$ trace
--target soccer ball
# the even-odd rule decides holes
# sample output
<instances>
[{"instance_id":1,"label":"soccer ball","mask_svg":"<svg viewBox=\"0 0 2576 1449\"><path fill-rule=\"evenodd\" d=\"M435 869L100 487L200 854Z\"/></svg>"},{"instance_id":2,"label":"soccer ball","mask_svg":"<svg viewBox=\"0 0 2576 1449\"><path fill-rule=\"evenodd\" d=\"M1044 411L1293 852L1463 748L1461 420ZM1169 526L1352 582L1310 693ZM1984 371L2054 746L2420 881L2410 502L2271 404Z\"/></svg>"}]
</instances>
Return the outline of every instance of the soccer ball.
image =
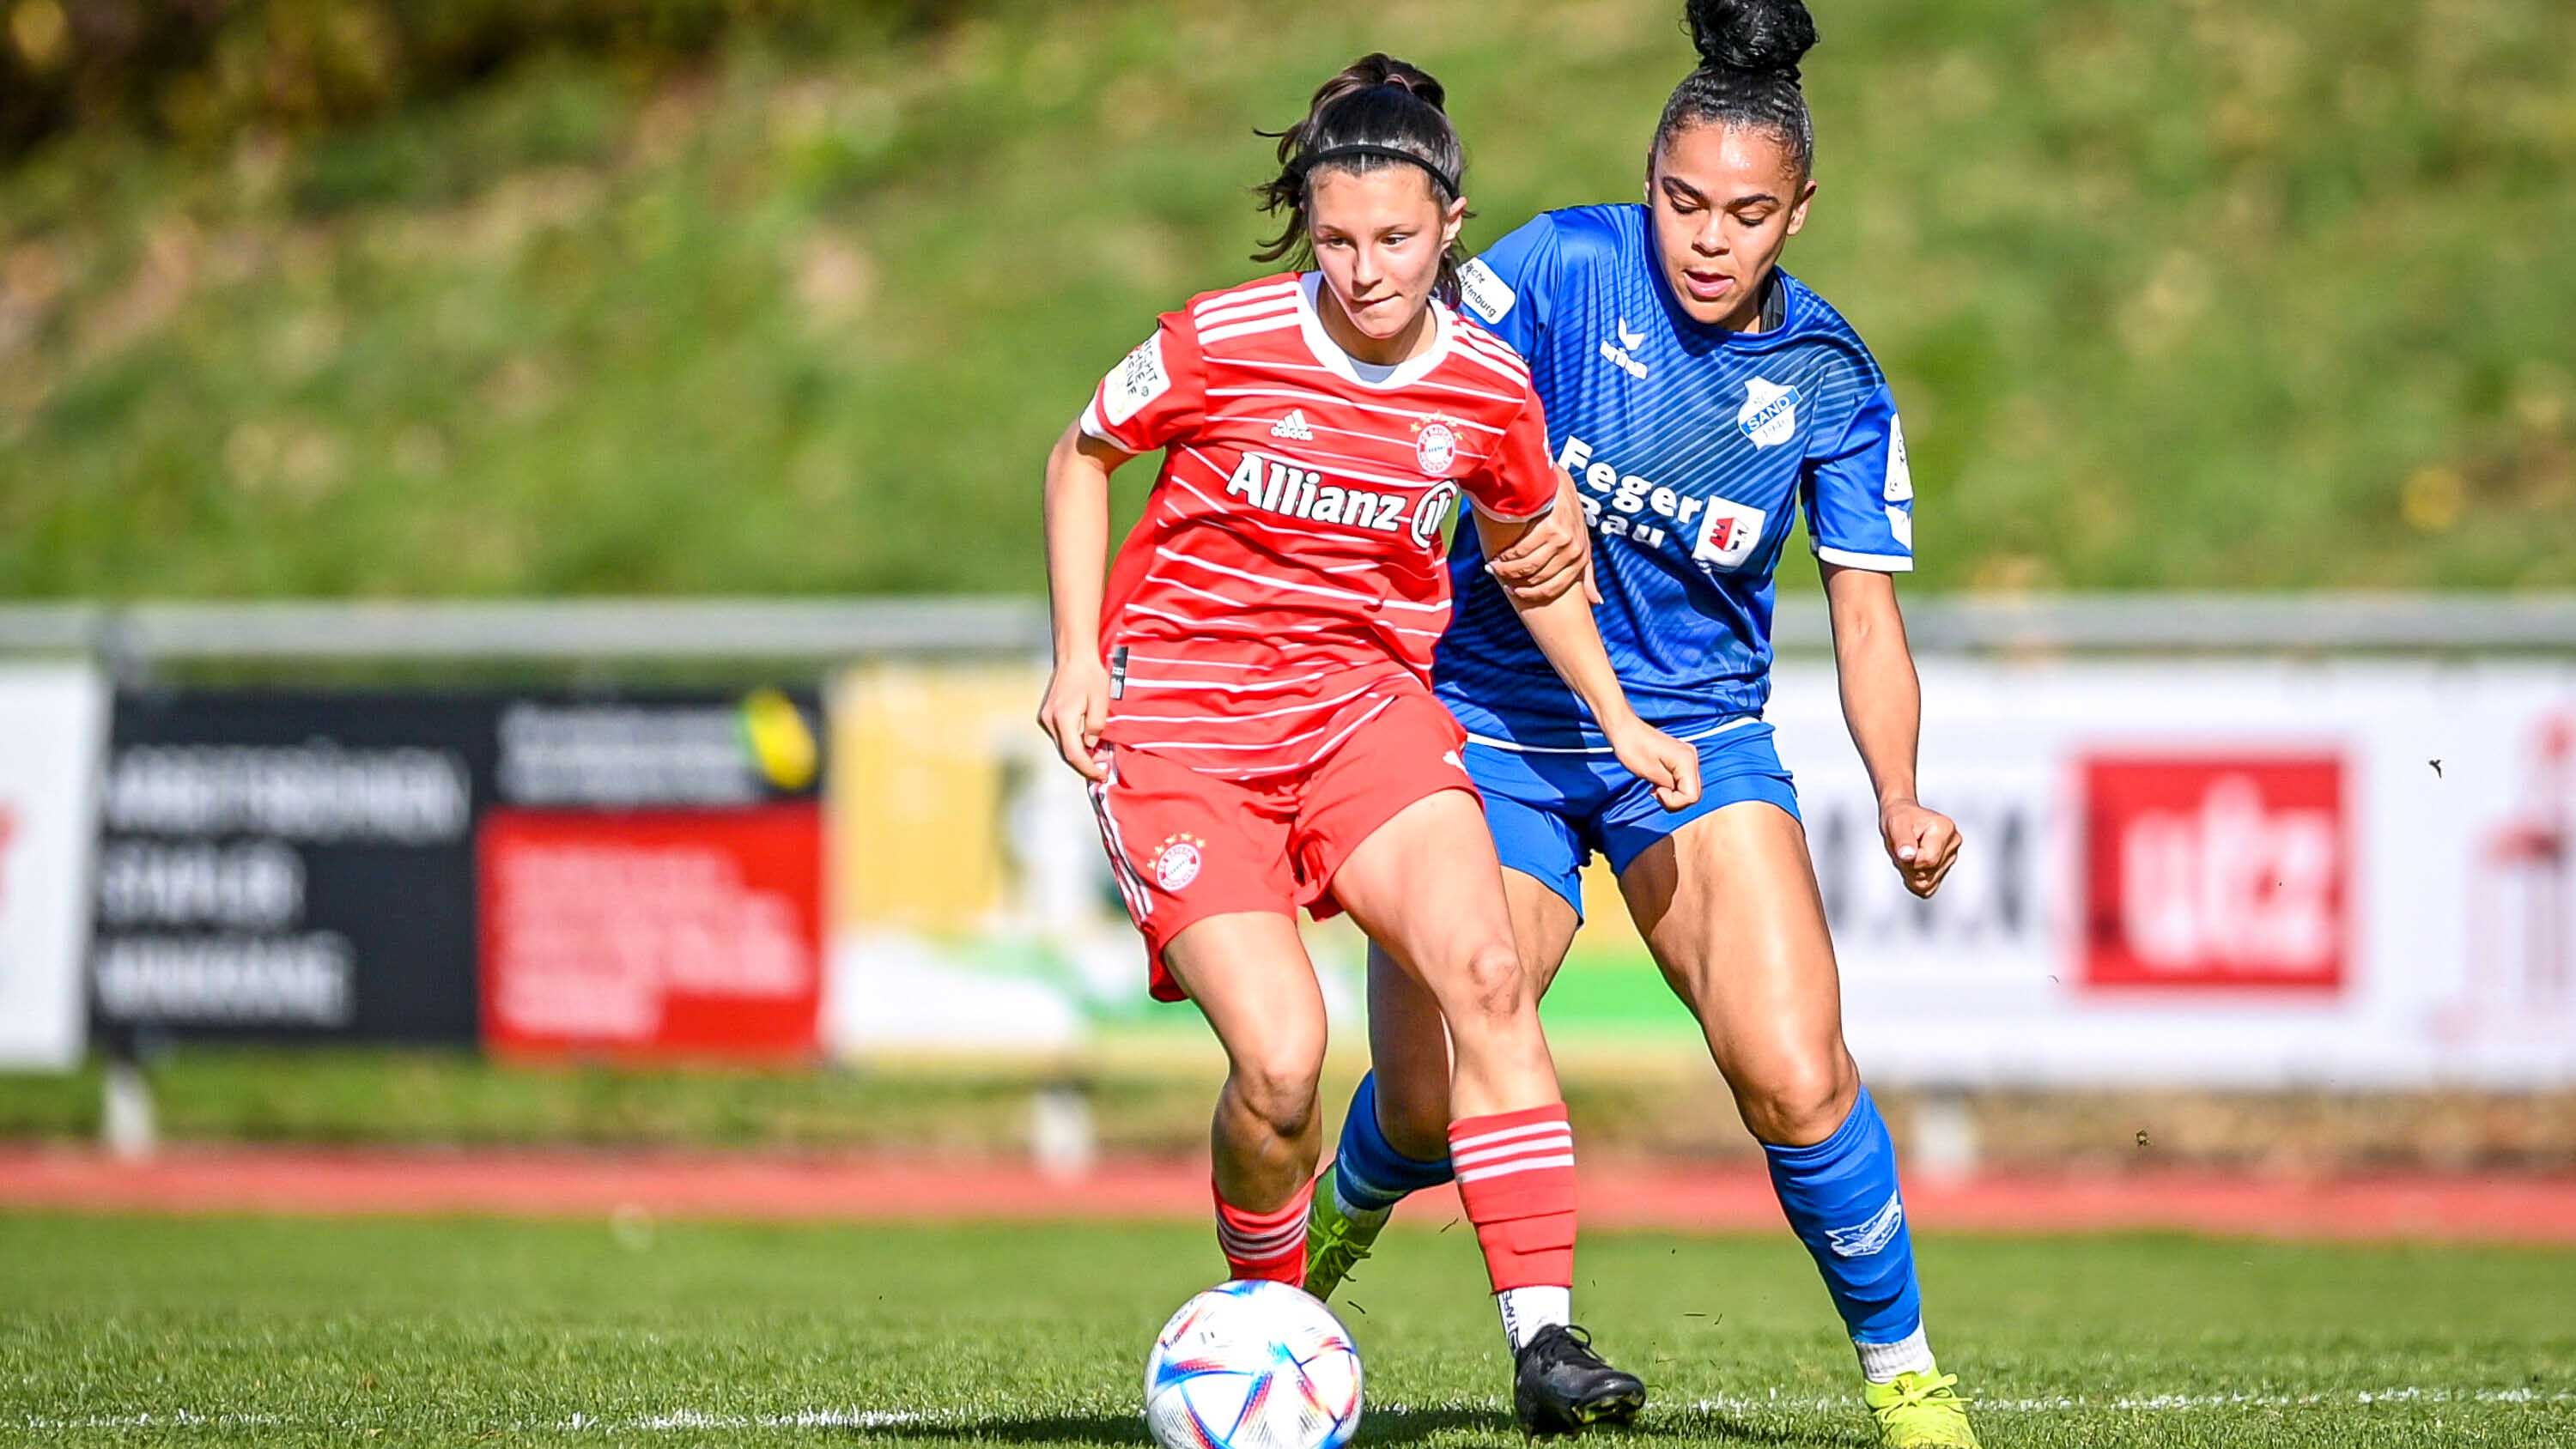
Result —
<instances>
[{"instance_id":1,"label":"soccer ball","mask_svg":"<svg viewBox=\"0 0 2576 1449\"><path fill-rule=\"evenodd\" d=\"M1346 1331L1321 1302L1300 1290L1272 1280L1229 1282L1193 1296L1162 1328L1147 1361L1144 1383L1147 1426L1162 1449L1339 1449L1351 1439L1361 1415L1362 1365Z\"/></svg>"}]
</instances>

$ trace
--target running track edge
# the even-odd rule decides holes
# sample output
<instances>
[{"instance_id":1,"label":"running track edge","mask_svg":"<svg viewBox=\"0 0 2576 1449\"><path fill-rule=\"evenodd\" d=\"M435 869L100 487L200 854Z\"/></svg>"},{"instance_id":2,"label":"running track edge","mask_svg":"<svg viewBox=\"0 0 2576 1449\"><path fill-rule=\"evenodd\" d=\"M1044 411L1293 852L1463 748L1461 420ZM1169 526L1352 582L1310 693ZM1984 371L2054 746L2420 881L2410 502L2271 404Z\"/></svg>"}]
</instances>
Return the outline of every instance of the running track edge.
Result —
<instances>
[{"instance_id":1,"label":"running track edge","mask_svg":"<svg viewBox=\"0 0 2576 1449\"><path fill-rule=\"evenodd\" d=\"M447 1215L571 1218L638 1212L660 1217L830 1222L1001 1220L1198 1220L1206 1214L1205 1164L1184 1160L1109 1160L1083 1173L1049 1174L1023 1162L851 1157L482 1150L387 1150L181 1146L133 1163L88 1149L0 1144L0 1208L101 1212L326 1216ZM2576 1176L2480 1174L2298 1178L2174 1170L2122 1174L1982 1175L1958 1180L1917 1173L1907 1182L1908 1218L1922 1230L2015 1233L2164 1231L2294 1240L2491 1242L2576 1245ZM1783 1221L1760 1167L1586 1160L1580 1179L1586 1227L1718 1232L1779 1230ZM1454 1196L1444 1188L1416 1218L1455 1213Z\"/></svg>"}]
</instances>

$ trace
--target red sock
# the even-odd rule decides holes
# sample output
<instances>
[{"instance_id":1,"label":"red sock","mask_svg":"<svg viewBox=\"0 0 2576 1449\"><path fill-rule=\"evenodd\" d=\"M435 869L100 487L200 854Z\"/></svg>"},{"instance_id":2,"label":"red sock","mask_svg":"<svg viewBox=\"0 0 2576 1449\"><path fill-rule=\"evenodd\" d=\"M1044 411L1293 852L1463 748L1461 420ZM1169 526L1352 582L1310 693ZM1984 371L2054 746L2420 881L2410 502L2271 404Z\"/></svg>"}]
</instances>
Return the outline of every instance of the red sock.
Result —
<instances>
[{"instance_id":1,"label":"red sock","mask_svg":"<svg viewBox=\"0 0 2576 1449\"><path fill-rule=\"evenodd\" d=\"M1309 1179L1283 1207L1262 1213L1238 1208L1226 1202L1220 1190L1215 1195L1218 1241L1229 1265L1232 1280L1267 1279L1302 1287L1306 1264L1306 1221L1313 1188Z\"/></svg>"},{"instance_id":2,"label":"red sock","mask_svg":"<svg viewBox=\"0 0 2576 1449\"><path fill-rule=\"evenodd\" d=\"M1495 1292L1538 1286L1570 1286L1576 1230L1576 1195L1572 1136L1564 1104L1558 1102L1513 1112L1459 1119L1449 1126L1451 1158L1466 1215L1475 1226Z\"/></svg>"}]
</instances>

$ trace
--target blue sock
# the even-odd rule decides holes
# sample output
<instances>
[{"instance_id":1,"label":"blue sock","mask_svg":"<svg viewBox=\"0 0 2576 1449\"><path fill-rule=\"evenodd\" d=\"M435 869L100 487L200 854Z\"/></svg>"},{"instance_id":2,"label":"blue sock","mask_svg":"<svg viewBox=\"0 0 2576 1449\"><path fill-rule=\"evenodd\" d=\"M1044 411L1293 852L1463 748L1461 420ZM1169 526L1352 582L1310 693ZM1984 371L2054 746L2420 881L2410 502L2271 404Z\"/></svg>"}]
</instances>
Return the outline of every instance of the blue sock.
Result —
<instances>
[{"instance_id":1,"label":"blue sock","mask_svg":"<svg viewBox=\"0 0 2576 1449\"><path fill-rule=\"evenodd\" d=\"M1775 1190L1794 1232L1808 1247L1872 1378L1893 1378L1893 1372L1929 1364L1928 1350L1919 1341L1923 1315L1890 1134L1865 1086L1849 1115L1831 1137L1804 1148L1764 1145ZM1871 1348L1901 1346L1904 1353L1872 1355ZM1881 1366L1902 1359L1896 1369L1882 1375Z\"/></svg>"},{"instance_id":2,"label":"blue sock","mask_svg":"<svg viewBox=\"0 0 2576 1449\"><path fill-rule=\"evenodd\" d=\"M1453 1174L1447 1157L1427 1161L1403 1155L1388 1142L1379 1120L1373 1071L1362 1078L1346 1114L1336 1154L1336 1192L1348 1206L1366 1211L1389 1210L1411 1192L1449 1182Z\"/></svg>"}]
</instances>

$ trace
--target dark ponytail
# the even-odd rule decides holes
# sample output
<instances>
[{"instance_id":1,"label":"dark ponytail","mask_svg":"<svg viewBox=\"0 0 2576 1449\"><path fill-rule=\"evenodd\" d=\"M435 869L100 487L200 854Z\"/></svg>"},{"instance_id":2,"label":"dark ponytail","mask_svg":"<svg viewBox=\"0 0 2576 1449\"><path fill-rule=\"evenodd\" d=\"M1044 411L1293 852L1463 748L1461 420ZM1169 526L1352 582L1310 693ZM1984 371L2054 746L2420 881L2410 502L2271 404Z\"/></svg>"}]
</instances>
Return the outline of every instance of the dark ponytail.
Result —
<instances>
[{"instance_id":1,"label":"dark ponytail","mask_svg":"<svg viewBox=\"0 0 2576 1449\"><path fill-rule=\"evenodd\" d=\"M1257 133L1278 138L1279 175L1255 189L1265 213L1286 214L1283 231L1252 255L1264 263L1286 257L1301 271L1313 265L1308 213L1312 177L1325 170L1365 173L1399 165L1423 170L1434 195L1444 208L1462 194L1465 151L1444 109L1445 90L1436 79L1412 64L1375 52L1352 63L1315 90L1306 118L1282 131ZM1464 250L1453 243L1443 253L1437 292L1453 301Z\"/></svg>"},{"instance_id":2,"label":"dark ponytail","mask_svg":"<svg viewBox=\"0 0 2576 1449\"><path fill-rule=\"evenodd\" d=\"M1813 19L1802 0L1686 0L1686 18L1702 63L1673 91L1657 127L1654 148L1659 153L1681 129L1708 124L1746 125L1775 133L1789 150L1801 177L1811 174L1814 149L1813 122L1799 84L1799 62L1819 39Z\"/></svg>"}]
</instances>

